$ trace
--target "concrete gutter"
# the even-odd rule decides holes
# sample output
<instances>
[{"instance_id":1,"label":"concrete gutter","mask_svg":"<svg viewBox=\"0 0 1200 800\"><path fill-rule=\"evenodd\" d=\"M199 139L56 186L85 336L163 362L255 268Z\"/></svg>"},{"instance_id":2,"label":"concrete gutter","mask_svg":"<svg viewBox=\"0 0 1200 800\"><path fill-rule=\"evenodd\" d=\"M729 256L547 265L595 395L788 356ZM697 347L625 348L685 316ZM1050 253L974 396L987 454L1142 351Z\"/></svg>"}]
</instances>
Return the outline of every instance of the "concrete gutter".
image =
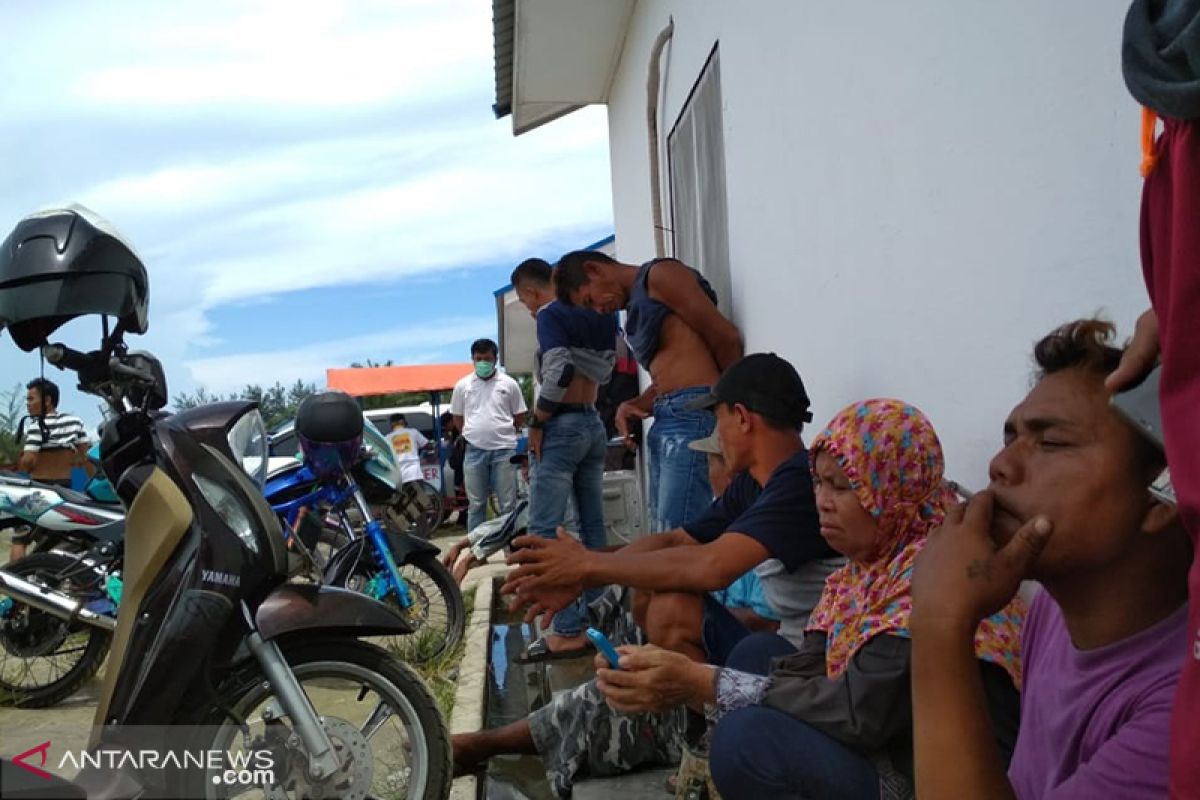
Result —
<instances>
[{"instance_id":1,"label":"concrete gutter","mask_svg":"<svg viewBox=\"0 0 1200 800\"><path fill-rule=\"evenodd\" d=\"M495 578L503 575L508 569L501 558L492 563L472 570L464 581L463 590L468 592L472 586L476 587L473 609L464 634L465 648L458 679L454 707L450 722L451 735L480 730L484 725L488 671L488 661L493 602L495 594ZM468 775L454 780L450 794L451 800L477 800L481 789L479 775Z\"/></svg>"}]
</instances>

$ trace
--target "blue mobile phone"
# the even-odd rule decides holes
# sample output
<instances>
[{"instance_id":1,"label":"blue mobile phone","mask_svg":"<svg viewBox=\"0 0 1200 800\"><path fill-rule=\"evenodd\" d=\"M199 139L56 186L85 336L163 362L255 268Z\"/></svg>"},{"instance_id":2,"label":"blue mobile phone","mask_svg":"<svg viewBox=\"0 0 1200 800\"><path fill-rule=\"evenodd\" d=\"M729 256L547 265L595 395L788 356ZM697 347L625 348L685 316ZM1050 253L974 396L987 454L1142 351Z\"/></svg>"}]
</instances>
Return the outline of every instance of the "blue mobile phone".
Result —
<instances>
[{"instance_id":1,"label":"blue mobile phone","mask_svg":"<svg viewBox=\"0 0 1200 800\"><path fill-rule=\"evenodd\" d=\"M619 664L619 655L615 648L606 636L600 631L594 628L590 627L586 631L586 635L595 646L605 657L608 661L612 669L620 669Z\"/></svg>"}]
</instances>

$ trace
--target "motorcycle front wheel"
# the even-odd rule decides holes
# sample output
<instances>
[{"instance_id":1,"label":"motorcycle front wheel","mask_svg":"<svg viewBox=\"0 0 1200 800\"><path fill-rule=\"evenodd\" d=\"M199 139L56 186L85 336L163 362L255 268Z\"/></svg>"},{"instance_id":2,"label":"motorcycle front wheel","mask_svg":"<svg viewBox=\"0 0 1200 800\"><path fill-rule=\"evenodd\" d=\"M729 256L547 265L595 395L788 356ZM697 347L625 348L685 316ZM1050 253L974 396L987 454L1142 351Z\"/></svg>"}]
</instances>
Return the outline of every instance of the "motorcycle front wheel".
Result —
<instances>
[{"instance_id":1,"label":"motorcycle front wheel","mask_svg":"<svg viewBox=\"0 0 1200 800\"><path fill-rule=\"evenodd\" d=\"M249 745L240 727L228 718L221 719L209 749L234 754L242 750L271 752L269 768L257 759L247 760L257 768L230 773L217 769L204 777L208 798L299 798L322 797L350 800L373 798L404 798L408 800L434 800L447 796L452 778L449 735L432 695L420 677L380 648L355 640L340 639L282 645L283 654L334 745L340 766L335 774L317 781L308 774L309 761L291 720L286 716L263 675L252 676L233 692L222 692L229 708L249 725Z\"/></svg>"},{"instance_id":2,"label":"motorcycle front wheel","mask_svg":"<svg viewBox=\"0 0 1200 800\"><path fill-rule=\"evenodd\" d=\"M408 663L427 664L451 654L462 640L465 630L466 612L461 590L451 574L434 553L421 552L410 555L404 563L398 564L400 575L408 590L410 605L405 609L386 581L386 577L367 540L358 539L362 549L343 582L344 587L379 599L412 625L414 632L407 635L372 637L371 641ZM322 532L318 549L319 553L336 552L351 541L343 530L327 526Z\"/></svg>"},{"instance_id":3,"label":"motorcycle front wheel","mask_svg":"<svg viewBox=\"0 0 1200 800\"><path fill-rule=\"evenodd\" d=\"M0 593L0 704L26 708L43 708L54 705L72 695L97 673L108 651L111 637L108 632L77 621L70 622ZM32 583L81 599L89 597L97 579L92 568L69 556L51 552L37 552L5 565L5 570Z\"/></svg>"}]
</instances>

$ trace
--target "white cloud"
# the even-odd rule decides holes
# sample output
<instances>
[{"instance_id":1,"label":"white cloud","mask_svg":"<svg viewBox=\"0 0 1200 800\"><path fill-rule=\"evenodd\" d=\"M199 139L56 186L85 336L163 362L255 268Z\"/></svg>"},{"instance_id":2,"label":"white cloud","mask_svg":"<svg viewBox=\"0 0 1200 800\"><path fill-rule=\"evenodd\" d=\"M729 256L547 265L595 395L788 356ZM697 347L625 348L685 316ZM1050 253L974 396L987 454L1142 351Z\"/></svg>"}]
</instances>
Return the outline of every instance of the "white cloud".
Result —
<instances>
[{"instance_id":1,"label":"white cloud","mask_svg":"<svg viewBox=\"0 0 1200 800\"><path fill-rule=\"evenodd\" d=\"M0 53L0 101L6 109L0 151L19 154L0 170L0 225L54 199L83 202L110 220L131 239L147 263L151 280L151 331L138 345L158 353L177 390L196 384L231 389L249 380L322 379L326 366L374 356L420 360L458 336L461 342L495 327L492 318L391 332L386 342L344 320L345 340L293 350L196 359L208 347L238 337L214 324L210 310L249 302L269 316L273 298L298 289L456 275L483 264L503 263L612 224L604 110L588 109L514 140L508 120L494 121L489 111L493 78L490 5L478 0L332 0L300 4L278 0L123 0L119 3L0 3L0 29L9 34Z\"/></svg>"},{"instance_id":2,"label":"white cloud","mask_svg":"<svg viewBox=\"0 0 1200 800\"><path fill-rule=\"evenodd\" d=\"M325 385L325 370L331 366L346 365L371 358L377 361L390 359L399 364L437 363L445 357L441 355L451 345L470 343L484 332L495 330L495 317L453 317L407 327L402 327L287 349L262 351L188 360L184 363L195 383L213 391L226 391L238 389L251 382L268 386L278 381L288 385L298 379ZM466 361L466 357L451 357L449 361Z\"/></svg>"}]
</instances>

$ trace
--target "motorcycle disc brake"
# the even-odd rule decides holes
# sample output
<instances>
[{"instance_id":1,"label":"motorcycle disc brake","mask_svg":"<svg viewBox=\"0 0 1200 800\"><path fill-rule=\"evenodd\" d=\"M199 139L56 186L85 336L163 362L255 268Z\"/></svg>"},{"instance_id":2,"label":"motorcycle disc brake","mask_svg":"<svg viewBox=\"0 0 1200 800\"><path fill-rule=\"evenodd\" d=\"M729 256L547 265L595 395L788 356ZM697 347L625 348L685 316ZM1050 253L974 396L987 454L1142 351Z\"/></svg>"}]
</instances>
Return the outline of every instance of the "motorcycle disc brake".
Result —
<instances>
[{"instance_id":1,"label":"motorcycle disc brake","mask_svg":"<svg viewBox=\"0 0 1200 800\"><path fill-rule=\"evenodd\" d=\"M344 720L334 717L322 717L322 724L333 746L340 768L333 774L321 780L315 780L307 774L308 757L295 758L292 762L295 767L290 777L288 788L296 791L296 796L318 800L329 798L335 800L365 800L370 793L374 775L374 759L368 740L357 728Z\"/></svg>"}]
</instances>

